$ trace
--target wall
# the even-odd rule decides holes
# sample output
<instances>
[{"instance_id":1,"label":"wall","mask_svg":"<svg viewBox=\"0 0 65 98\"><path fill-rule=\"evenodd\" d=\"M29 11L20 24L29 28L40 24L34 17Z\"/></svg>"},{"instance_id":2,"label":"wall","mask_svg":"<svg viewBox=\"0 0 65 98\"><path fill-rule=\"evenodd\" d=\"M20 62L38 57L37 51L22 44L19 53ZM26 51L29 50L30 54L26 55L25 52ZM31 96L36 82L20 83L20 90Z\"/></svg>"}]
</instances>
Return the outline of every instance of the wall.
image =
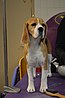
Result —
<instances>
[{"instance_id":1,"label":"wall","mask_svg":"<svg viewBox=\"0 0 65 98\"><path fill-rule=\"evenodd\" d=\"M7 41L8 57L8 73L9 85L11 85L12 76L14 71L14 69L18 64L20 58L22 57L23 53L23 52L20 41L21 40L21 36L23 31L23 25L26 20L30 17L31 17L31 0L5 0L7 1L6 5L7 17L6 16L7 20ZM4 53L3 46L3 29L2 24L3 26L2 22L3 23L2 19L3 21L2 16L3 13L2 8L2 1L4 0L0 0L0 90L3 90L4 80L4 58L3 54L4 56L3 51Z\"/></svg>"},{"instance_id":2,"label":"wall","mask_svg":"<svg viewBox=\"0 0 65 98\"><path fill-rule=\"evenodd\" d=\"M40 17L44 19L46 21L51 17L56 14L61 12L65 12L65 0L35 0L35 16Z\"/></svg>"},{"instance_id":3,"label":"wall","mask_svg":"<svg viewBox=\"0 0 65 98\"><path fill-rule=\"evenodd\" d=\"M3 50L4 52L3 47L3 26L2 22L3 24L2 11L2 0L0 0L0 90L2 90L4 83L4 61L3 57L4 59L3 54Z\"/></svg>"}]
</instances>

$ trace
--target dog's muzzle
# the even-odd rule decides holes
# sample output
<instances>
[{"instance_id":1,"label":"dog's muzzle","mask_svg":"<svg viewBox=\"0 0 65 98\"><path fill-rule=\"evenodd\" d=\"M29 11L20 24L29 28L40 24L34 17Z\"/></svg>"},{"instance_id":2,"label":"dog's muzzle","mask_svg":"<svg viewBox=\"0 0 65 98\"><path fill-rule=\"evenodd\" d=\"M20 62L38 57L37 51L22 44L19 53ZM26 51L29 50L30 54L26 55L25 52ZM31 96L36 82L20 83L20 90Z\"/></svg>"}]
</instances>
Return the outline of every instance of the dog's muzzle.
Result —
<instances>
[{"instance_id":1,"label":"dog's muzzle","mask_svg":"<svg viewBox=\"0 0 65 98\"><path fill-rule=\"evenodd\" d=\"M43 35L43 28L41 27L39 27L38 30L40 36L42 37Z\"/></svg>"}]
</instances>

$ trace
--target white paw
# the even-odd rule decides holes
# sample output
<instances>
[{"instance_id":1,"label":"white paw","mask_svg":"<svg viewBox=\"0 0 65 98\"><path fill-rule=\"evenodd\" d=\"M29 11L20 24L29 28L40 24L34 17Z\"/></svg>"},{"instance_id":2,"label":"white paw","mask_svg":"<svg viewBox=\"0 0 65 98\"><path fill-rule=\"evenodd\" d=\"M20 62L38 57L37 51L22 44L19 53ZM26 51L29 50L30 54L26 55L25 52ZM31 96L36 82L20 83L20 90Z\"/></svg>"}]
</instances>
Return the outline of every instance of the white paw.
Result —
<instances>
[{"instance_id":1,"label":"white paw","mask_svg":"<svg viewBox=\"0 0 65 98\"><path fill-rule=\"evenodd\" d=\"M45 87L41 86L39 91L43 93L44 92L46 92L47 87L43 86Z\"/></svg>"},{"instance_id":2,"label":"white paw","mask_svg":"<svg viewBox=\"0 0 65 98\"><path fill-rule=\"evenodd\" d=\"M47 76L50 77L52 76L52 73L50 72L48 72Z\"/></svg>"},{"instance_id":3,"label":"white paw","mask_svg":"<svg viewBox=\"0 0 65 98\"><path fill-rule=\"evenodd\" d=\"M30 92L35 92L35 88L34 85L30 85L32 86L28 86L27 91Z\"/></svg>"}]
</instances>

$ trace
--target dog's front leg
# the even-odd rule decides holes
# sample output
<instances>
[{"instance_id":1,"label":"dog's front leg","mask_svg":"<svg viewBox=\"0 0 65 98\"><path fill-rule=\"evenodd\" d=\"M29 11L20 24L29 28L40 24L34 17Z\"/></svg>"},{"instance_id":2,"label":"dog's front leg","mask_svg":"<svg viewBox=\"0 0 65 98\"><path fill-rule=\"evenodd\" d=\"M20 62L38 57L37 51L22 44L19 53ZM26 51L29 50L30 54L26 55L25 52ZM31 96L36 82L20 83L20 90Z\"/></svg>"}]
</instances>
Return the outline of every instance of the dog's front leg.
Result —
<instances>
[{"instance_id":1,"label":"dog's front leg","mask_svg":"<svg viewBox=\"0 0 65 98\"><path fill-rule=\"evenodd\" d=\"M35 92L34 82L33 77L32 71L32 67L28 67L27 69L28 77L28 86L27 91L30 92Z\"/></svg>"},{"instance_id":2,"label":"dog's front leg","mask_svg":"<svg viewBox=\"0 0 65 98\"><path fill-rule=\"evenodd\" d=\"M52 58L52 54L48 54L48 75L46 76L51 77L52 76L51 69L51 64Z\"/></svg>"},{"instance_id":3,"label":"dog's front leg","mask_svg":"<svg viewBox=\"0 0 65 98\"><path fill-rule=\"evenodd\" d=\"M46 92L47 87L48 89L47 84L47 76L48 70L44 70L44 67L42 65L42 70L41 83L40 88L40 92Z\"/></svg>"},{"instance_id":4,"label":"dog's front leg","mask_svg":"<svg viewBox=\"0 0 65 98\"><path fill-rule=\"evenodd\" d=\"M36 75L36 69L37 68L33 67L33 76L35 79Z\"/></svg>"}]
</instances>

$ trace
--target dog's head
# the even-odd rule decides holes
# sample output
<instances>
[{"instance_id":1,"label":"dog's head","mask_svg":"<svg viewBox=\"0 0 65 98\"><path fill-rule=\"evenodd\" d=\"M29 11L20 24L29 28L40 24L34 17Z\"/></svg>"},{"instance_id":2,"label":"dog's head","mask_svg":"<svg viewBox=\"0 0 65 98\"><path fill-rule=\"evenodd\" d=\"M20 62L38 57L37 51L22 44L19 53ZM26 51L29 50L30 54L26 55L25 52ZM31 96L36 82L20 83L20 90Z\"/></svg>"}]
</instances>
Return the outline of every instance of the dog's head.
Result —
<instances>
[{"instance_id":1,"label":"dog's head","mask_svg":"<svg viewBox=\"0 0 65 98\"><path fill-rule=\"evenodd\" d=\"M42 20L44 19L36 18L31 18L25 23L24 28L24 30L22 36L22 43L25 44L29 42L30 40L29 39L29 35L30 35L34 38L38 38L40 36L41 39L44 39L47 34L47 24Z\"/></svg>"}]
</instances>

